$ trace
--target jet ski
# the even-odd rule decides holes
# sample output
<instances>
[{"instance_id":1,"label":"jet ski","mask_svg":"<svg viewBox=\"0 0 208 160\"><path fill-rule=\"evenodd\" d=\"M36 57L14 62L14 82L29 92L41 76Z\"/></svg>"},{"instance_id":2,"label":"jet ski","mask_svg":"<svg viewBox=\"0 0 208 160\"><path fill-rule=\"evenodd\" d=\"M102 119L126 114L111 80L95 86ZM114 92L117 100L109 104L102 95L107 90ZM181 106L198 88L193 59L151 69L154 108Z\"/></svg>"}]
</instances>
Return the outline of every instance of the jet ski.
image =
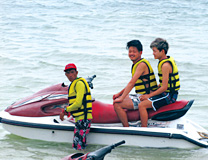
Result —
<instances>
[{"instance_id":1,"label":"jet ski","mask_svg":"<svg viewBox=\"0 0 208 160\"><path fill-rule=\"evenodd\" d=\"M104 103L93 99L92 108L93 119L91 129L87 139L88 144L110 145L113 139L119 141L123 138L126 142L125 145L131 146L165 148L185 148L208 147L208 131L204 128L193 122L185 118L185 115L192 105L194 101L181 100L169 105L162 107L156 111L148 110L148 127L141 127L140 119L138 110L126 110L130 127L123 127L115 112L112 104ZM67 142L72 143L74 127L74 120L72 116L67 117L63 122L59 118L60 113L68 104L68 86L63 83L60 83L44 89L32 95L22 99L12 104L3 111L0 112L0 121L2 124L3 128L13 134L26 138L58 142ZM86 78L86 79L91 89L93 89L93 85L92 80L97 76L93 75L94 76Z\"/></svg>"}]
</instances>

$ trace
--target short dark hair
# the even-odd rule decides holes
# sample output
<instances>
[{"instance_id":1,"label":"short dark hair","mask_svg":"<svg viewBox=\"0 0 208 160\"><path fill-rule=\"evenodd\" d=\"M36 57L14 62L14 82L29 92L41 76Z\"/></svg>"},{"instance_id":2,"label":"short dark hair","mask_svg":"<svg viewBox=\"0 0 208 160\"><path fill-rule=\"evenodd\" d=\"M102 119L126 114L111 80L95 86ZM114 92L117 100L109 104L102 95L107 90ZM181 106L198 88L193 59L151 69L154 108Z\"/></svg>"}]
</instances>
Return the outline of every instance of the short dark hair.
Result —
<instances>
[{"instance_id":1,"label":"short dark hair","mask_svg":"<svg viewBox=\"0 0 208 160\"><path fill-rule=\"evenodd\" d=\"M160 51L162 51L164 48L165 54L167 54L169 47L169 46L168 42L164 39L160 38L156 38L150 45L151 50L154 46L155 47Z\"/></svg>"},{"instance_id":2,"label":"short dark hair","mask_svg":"<svg viewBox=\"0 0 208 160\"><path fill-rule=\"evenodd\" d=\"M71 71L71 70L78 71L74 68L69 68L71 69L64 70L64 72Z\"/></svg>"},{"instance_id":3,"label":"short dark hair","mask_svg":"<svg viewBox=\"0 0 208 160\"><path fill-rule=\"evenodd\" d=\"M127 44L126 49L128 49L132 46L137 48L139 52L142 51L143 51L143 47L140 41L138 40L131 40L133 41L129 41Z\"/></svg>"}]
</instances>

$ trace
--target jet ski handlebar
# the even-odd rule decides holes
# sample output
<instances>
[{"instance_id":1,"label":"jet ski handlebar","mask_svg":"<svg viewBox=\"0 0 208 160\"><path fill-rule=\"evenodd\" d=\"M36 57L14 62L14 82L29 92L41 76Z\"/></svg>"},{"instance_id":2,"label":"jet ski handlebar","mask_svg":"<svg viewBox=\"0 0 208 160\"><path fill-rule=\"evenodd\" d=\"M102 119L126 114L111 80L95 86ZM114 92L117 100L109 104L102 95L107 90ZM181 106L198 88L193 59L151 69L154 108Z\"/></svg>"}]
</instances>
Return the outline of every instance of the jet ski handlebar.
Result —
<instances>
[{"instance_id":1,"label":"jet ski handlebar","mask_svg":"<svg viewBox=\"0 0 208 160\"><path fill-rule=\"evenodd\" d=\"M93 89L93 82L92 84L93 79L97 76L95 75L94 75L90 77L88 76L86 79L86 80L88 83L90 88Z\"/></svg>"},{"instance_id":2,"label":"jet ski handlebar","mask_svg":"<svg viewBox=\"0 0 208 160\"><path fill-rule=\"evenodd\" d=\"M125 140L124 140L122 141L121 141L117 143L107 146L95 151L90 153L87 155L87 159L85 160L103 160L106 154L110 153L112 149L114 149L116 147L125 143Z\"/></svg>"},{"instance_id":3,"label":"jet ski handlebar","mask_svg":"<svg viewBox=\"0 0 208 160\"><path fill-rule=\"evenodd\" d=\"M63 158L62 160L104 160L105 155L111 152L111 150L120 145L124 144L126 142L123 140L119 142L108 146L106 146L97 150L96 151L84 154L85 153L76 153Z\"/></svg>"},{"instance_id":4,"label":"jet ski handlebar","mask_svg":"<svg viewBox=\"0 0 208 160\"><path fill-rule=\"evenodd\" d=\"M92 84L93 79L97 76L95 75L91 76L87 76L89 77L85 78L88 83L90 88L93 89L93 82ZM69 87L63 83L60 85L63 87Z\"/></svg>"}]
</instances>

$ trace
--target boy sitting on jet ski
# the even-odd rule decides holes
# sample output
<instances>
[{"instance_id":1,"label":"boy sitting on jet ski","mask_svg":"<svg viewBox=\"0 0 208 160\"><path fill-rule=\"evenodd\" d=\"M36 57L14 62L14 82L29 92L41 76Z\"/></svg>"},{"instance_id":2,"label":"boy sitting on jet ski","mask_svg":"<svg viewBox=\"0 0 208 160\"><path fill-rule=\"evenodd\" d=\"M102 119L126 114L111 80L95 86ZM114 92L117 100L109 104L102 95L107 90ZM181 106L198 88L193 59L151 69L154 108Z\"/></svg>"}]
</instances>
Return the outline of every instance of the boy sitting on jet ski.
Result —
<instances>
[{"instance_id":1,"label":"boy sitting on jet ski","mask_svg":"<svg viewBox=\"0 0 208 160\"><path fill-rule=\"evenodd\" d=\"M147 109L152 107L155 111L161 107L175 102L177 98L178 94L178 90L180 89L180 84L178 70L177 66L173 58L169 56L167 56L168 48L169 50L169 45L167 41L161 38L157 38L151 43L150 47L153 51L154 58L159 60L158 67L159 82L160 82L159 88L155 91L149 94L141 95L140 98L141 102L139 104L139 110L141 122L141 126L143 127L147 127L148 117Z\"/></svg>"}]
</instances>

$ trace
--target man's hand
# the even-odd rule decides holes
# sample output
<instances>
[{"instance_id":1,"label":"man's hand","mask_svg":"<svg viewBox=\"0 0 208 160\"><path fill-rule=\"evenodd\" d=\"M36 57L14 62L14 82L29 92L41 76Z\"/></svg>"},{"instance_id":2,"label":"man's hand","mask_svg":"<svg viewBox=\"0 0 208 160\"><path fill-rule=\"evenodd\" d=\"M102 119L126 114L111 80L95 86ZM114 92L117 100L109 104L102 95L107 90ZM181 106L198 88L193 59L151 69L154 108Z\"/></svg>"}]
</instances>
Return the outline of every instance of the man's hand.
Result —
<instances>
[{"instance_id":1,"label":"man's hand","mask_svg":"<svg viewBox=\"0 0 208 160\"><path fill-rule=\"evenodd\" d=\"M116 94L113 95L113 100L117 99L120 95L118 93Z\"/></svg>"},{"instance_id":2,"label":"man's hand","mask_svg":"<svg viewBox=\"0 0 208 160\"><path fill-rule=\"evenodd\" d=\"M144 94L146 95L142 95L139 97L140 101L143 101L148 99L149 98L150 98L149 94Z\"/></svg>"},{"instance_id":3,"label":"man's hand","mask_svg":"<svg viewBox=\"0 0 208 160\"><path fill-rule=\"evenodd\" d=\"M114 99L113 103L121 103L123 100L124 99L120 97L115 99Z\"/></svg>"},{"instance_id":4,"label":"man's hand","mask_svg":"<svg viewBox=\"0 0 208 160\"><path fill-rule=\"evenodd\" d=\"M65 116L64 112L61 112L60 114L60 118L63 122L64 118L64 114Z\"/></svg>"}]
</instances>

